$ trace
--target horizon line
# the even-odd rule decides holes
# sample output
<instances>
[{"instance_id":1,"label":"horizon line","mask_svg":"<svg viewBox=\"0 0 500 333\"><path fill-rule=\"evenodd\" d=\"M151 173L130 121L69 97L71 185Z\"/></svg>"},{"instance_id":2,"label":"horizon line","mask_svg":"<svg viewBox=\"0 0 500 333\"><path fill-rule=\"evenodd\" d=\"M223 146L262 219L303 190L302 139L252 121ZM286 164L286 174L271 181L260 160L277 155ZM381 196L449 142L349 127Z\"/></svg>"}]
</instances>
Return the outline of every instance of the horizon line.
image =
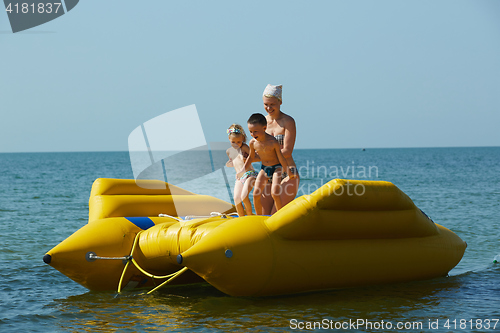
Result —
<instances>
[{"instance_id":1,"label":"horizon line","mask_svg":"<svg viewBox=\"0 0 500 333\"><path fill-rule=\"evenodd\" d=\"M293 150L357 150L380 149L432 149L455 148L500 148L500 146L431 146L433 147L425 146L420 146L416 147L368 147L346 148L296 148ZM94 150L96 151L88 150L82 150L68 151L62 150L60 151L4 151L0 152L0 154L12 154L35 153L107 153L111 153L130 152L127 150Z\"/></svg>"}]
</instances>

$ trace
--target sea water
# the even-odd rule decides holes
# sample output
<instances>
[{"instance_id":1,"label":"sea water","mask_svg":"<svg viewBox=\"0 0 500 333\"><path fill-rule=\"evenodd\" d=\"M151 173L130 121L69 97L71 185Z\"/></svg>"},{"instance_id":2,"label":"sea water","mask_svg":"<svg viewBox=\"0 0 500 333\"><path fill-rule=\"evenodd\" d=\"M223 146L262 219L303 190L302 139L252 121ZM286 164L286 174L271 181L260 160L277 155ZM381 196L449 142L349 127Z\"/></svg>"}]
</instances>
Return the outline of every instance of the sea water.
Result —
<instances>
[{"instance_id":1,"label":"sea water","mask_svg":"<svg viewBox=\"0 0 500 333\"><path fill-rule=\"evenodd\" d=\"M308 194L333 178L380 180L392 182L411 197L417 206L438 223L457 233L468 245L463 260L445 277L423 281L318 292L276 297L229 297L207 284L191 286L167 287L148 296L144 290L117 292L91 292L43 263L42 255L87 223L90 188L95 178L133 178L128 152L50 153L0 153L0 332L136 332L147 331L204 332L250 331L257 332L306 331L310 329L339 331L394 332L500 332L500 296L500 264L492 261L500 252L500 147L465 148L377 149L295 150L294 155L301 177L299 195ZM229 197L224 181L217 183L214 175L212 181L190 182L189 189L196 192L205 192L217 187L213 195ZM234 171L227 168L224 172L232 187Z\"/></svg>"}]
</instances>

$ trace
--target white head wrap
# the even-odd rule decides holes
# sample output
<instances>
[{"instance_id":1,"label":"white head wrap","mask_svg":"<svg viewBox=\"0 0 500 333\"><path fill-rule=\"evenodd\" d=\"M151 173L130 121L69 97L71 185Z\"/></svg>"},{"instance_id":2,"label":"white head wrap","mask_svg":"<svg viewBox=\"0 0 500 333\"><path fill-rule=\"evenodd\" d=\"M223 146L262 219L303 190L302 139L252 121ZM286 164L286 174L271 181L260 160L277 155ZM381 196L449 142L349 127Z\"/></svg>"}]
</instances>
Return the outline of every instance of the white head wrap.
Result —
<instances>
[{"instance_id":1,"label":"white head wrap","mask_svg":"<svg viewBox=\"0 0 500 333\"><path fill-rule=\"evenodd\" d=\"M265 89L263 95L265 97L275 97L282 101L282 85L274 85L268 84Z\"/></svg>"}]
</instances>

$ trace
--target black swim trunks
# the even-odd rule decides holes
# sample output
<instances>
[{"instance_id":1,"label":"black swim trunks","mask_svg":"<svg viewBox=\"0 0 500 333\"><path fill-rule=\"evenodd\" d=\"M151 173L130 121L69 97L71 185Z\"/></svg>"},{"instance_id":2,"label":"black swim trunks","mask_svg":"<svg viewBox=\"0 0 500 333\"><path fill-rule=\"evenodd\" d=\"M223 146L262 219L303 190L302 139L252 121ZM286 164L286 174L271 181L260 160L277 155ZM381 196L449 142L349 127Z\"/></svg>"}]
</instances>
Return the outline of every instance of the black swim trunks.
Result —
<instances>
[{"instance_id":1,"label":"black swim trunks","mask_svg":"<svg viewBox=\"0 0 500 333\"><path fill-rule=\"evenodd\" d=\"M272 179L272 177L277 168L282 168L281 164L277 164L272 166L266 166L262 164L261 169L265 171L266 175L269 179Z\"/></svg>"}]
</instances>

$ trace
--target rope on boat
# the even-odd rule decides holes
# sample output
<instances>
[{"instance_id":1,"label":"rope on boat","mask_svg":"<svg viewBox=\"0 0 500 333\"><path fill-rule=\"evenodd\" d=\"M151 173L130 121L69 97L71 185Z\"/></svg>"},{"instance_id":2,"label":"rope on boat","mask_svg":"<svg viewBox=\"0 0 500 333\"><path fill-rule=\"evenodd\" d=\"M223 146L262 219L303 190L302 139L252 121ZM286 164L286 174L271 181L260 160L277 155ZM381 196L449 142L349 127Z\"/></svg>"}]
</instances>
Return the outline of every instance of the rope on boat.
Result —
<instances>
[{"instance_id":1,"label":"rope on boat","mask_svg":"<svg viewBox=\"0 0 500 333\"><path fill-rule=\"evenodd\" d=\"M157 216L162 217L168 217L176 220L180 222L182 222L190 220L197 218L209 218L219 216L223 218L227 218L227 216L237 217L240 216L236 213L234 213L226 214L218 212L211 212L210 215L189 215L184 217L184 219L170 215L166 214L160 214Z\"/></svg>"},{"instance_id":2,"label":"rope on boat","mask_svg":"<svg viewBox=\"0 0 500 333\"><path fill-rule=\"evenodd\" d=\"M227 218L228 216L237 217L238 217L238 214L236 213L224 214L225 213L215 212L211 212L210 215L198 216L200 215L190 215L185 217L186 222L188 220L190 220L196 218L207 218L216 217L218 216L223 218Z\"/></svg>"},{"instance_id":3,"label":"rope on boat","mask_svg":"<svg viewBox=\"0 0 500 333\"><path fill-rule=\"evenodd\" d=\"M122 292L121 291L122 282L127 269L132 259L133 259L132 256L134 252L137 242L139 235L144 231L139 231L136 235L134 239L130 254L128 257L129 257L120 278L118 286L118 293Z\"/></svg>"},{"instance_id":4,"label":"rope on boat","mask_svg":"<svg viewBox=\"0 0 500 333\"><path fill-rule=\"evenodd\" d=\"M140 267L133 257L133 255L139 236L143 231L143 230L136 234L133 243L130 254L129 256L121 257L99 257L94 254L96 253L89 252L87 256L89 260L102 259L118 259L127 260L123 271L120 278L118 286L118 293L120 293L122 289L122 285L124 277L130 263L132 263L140 272L149 277L153 279L168 279L147 293L149 294L155 291L165 285L179 276L183 273L189 269L185 267L174 273L162 276L159 276L151 274ZM183 219L166 214L159 214L158 217L168 217L176 220L181 222L195 218L210 217L214 217L219 216L223 218L227 218L227 216L234 216L238 217L237 213L224 214L219 212L211 212L210 216L186 216L184 220Z\"/></svg>"},{"instance_id":5,"label":"rope on boat","mask_svg":"<svg viewBox=\"0 0 500 333\"><path fill-rule=\"evenodd\" d=\"M170 275L173 276L148 292L147 294L150 294L155 291L167 284L179 276L183 273L189 269L186 267L185 267L180 270Z\"/></svg>"},{"instance_id":6,"label":"rope on boat","mask_svg":"<svg viewBox=\"0 0 500 333\"><path fill-rule=\"evenodd\" d=\"M176 220L180 222L184 221L180 218L176 217L166 214L160 214L157 216L162 217L168 217Z\"/></svg>"},{"instance_id":7,"label":"rope on boat","mask_svg":"<svg viewBox=\"0 0 500 333\"><path fill-rule=\"evenodd\" d=\"M130 263L132 263L140 272L149 277L153 279L164 279L169 278L169 279L153 289L148 294L166 284L174 279L188 269L185 267L178 271L168 275L160 276L155 275L151 274L140 267L133 257L133 254L140 235L143 231L139 231L136 235L134 239L131 251L129 256L123 258L127 258L127 262L121 275L118 286L118 293L121 293L122 287L123 279Z\"/></svg>"}]
</instances>

